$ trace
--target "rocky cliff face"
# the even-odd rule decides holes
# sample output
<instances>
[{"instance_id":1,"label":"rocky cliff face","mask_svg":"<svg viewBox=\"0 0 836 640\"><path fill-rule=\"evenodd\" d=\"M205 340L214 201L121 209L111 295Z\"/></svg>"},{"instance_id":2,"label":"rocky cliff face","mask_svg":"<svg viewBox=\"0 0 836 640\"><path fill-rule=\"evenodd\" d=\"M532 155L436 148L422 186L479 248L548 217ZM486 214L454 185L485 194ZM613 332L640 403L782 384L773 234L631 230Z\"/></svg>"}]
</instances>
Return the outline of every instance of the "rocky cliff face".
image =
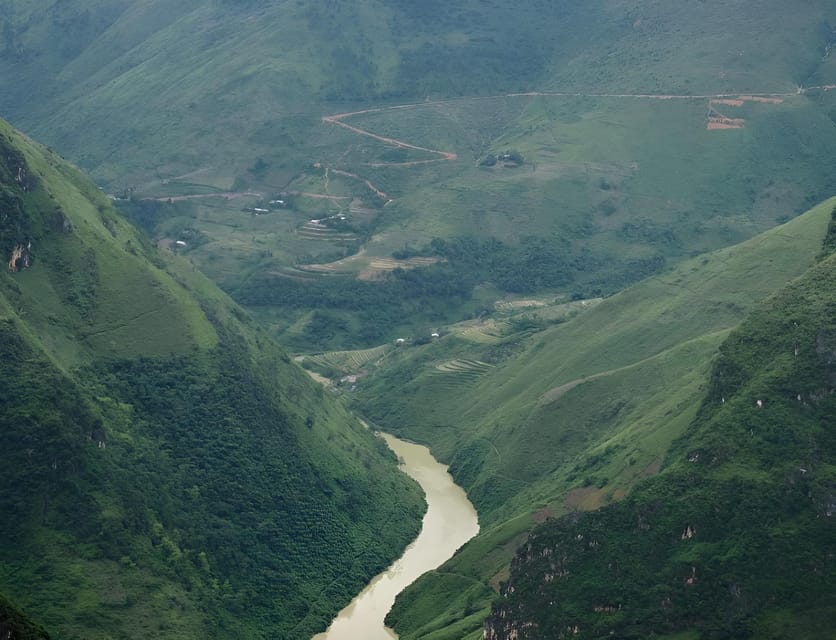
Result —
<instances>
[{"instance_id":1,"label":"rocky cliff face","mask_svg":"<svg viewBox=\"0 0 836 640\"><path fill-rule=\"evenodd\" d=\"M832 541L836 539L836 318L836 255L830 255L765 303L727 339L720 349L702 408L685 436L677 443L658 477L646 481L622 502L594 512L569 516L543 523L517 553L509 579L483 628L486 640L584 638L643 638L689 631L699 638L831 637L836 615L836 549Z\"/></svg>"}]
</instances>

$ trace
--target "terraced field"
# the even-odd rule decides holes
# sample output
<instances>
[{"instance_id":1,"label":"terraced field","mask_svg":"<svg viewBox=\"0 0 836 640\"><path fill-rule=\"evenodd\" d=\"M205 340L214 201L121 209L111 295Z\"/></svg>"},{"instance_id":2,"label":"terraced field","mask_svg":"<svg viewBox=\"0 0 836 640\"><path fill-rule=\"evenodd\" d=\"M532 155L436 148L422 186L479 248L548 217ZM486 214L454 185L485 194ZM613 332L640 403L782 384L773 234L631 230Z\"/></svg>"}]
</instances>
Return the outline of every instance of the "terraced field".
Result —
<instances>
[{"instance_id":1,"label":"terraced field","mask_svg":"<svg viewBox=\"0 0 836 640\"><path fill-rule=\"evenodd\" d=\"M379 362L393 347L387 344L369 349L362 350L340 351L336 351L303 357L303 360L322 366L336 369L347 372L354 372L361 369L370 362Z\"/></svg>"},{"instance_id":2,"label":"terraced field","mask_svg":"<svg viewBox=\"0 0 836 640\"><path fill-rule=\"evenodd\" d=\"M491 319L487 320L468 321L454 325L450 328L450 332L463 339L478 344L488 345L500 343L505 330L509 328L509 323Z\"/></svg>"},{"instance_id":3,"label":"terraced field","mask_svg":"<svg viewBox=\"0 0 836 640\"><path fill-rule=\"evenodd\" d=\"M358 240L358 235L352 232L342 231L328 226L317 220L311 220L298 229L299 236L308 240L334 242L353 242Z\"/></svg>"},{"instance_id":4,"label":"terraced field","mask_svg":"<svg viewBox=\"0 0 836 640\"><path fill-rule=\"evenodd\" d=\"M444 376L444 381L447 386L467 386L474 383L483 375L495 367L492 365L478 360L464 359L455 359L438 364L431 373L436 376Z\"/></svg>"}]
</instances>

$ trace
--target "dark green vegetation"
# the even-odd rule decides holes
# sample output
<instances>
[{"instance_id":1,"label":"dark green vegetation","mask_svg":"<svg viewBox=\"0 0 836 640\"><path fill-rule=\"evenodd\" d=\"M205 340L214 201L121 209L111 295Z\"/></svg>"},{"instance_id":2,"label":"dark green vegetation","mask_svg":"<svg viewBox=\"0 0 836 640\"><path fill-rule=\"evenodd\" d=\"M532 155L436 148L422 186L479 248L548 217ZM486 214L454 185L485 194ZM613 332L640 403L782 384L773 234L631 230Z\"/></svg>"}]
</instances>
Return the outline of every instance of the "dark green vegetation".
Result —
<instances>
[{"instance_id":1,"label":"dark green vegetation","mask_svg":"<svg viewBox=\"0 0 836 640\"><path fill-rule=\"evenodd\" d=\"M421 3L393 0L319 3L191 0L179 3L108 0L43 0L37 4L6 0L0 33L0 75L19 90L0 95L0 112L85 167L113 194L163 198L131 209L158 238L185 240L191 261L262 319L294 349L355 347L414 333L424 325L476 316L487 302L526 287L588 297L615 292L679 260L741 241L799 213L836 191L836 181L827 164L836 139L833 93L816 88L836 81L833 57L829 55L836 15L833 0L806 1L802 9L785 2L638 2L631 0ZM502 244L507 267L499 274L468 261L453 262L415 285L441 296L438 305L412 304L416 287L386 273L417 264L391 261L393 254L427 247L434 240L471 245ZM708 96L779 92L781 102L718 103ZM329 319L313 315L299 288L328 302ZM740 129L706 130L723 118L745 121ZM531 238L551 244L552 256L532 250ZM363 299L364 311L352 308L339 298ZM438 277L455 280L445 292L434 285ZM352 111L359 113L323 122L322 117ZM661 101L647 94L679 96ZM213 196L181 201L184 195ZM292 304L276 304L286 294ZM239 193L227 202L220 194Z\"/></svg>"},{"instance_id":2,"label":"dark green vegetation","mask_svg":"<svg viewBox=\"0 0 836 640\"><path fill-rule=\"evenodd\" d=\"M232 292L242 305L256 308L273 307L289 310L317 309L307 322L301 335L294 336L292 344L296 348L312 350L337 349L348 343L363 346L377 345L393 336L393 327L415 332L418 325L440 324L454 321L464 308L475 314L480 311L479 301L473 299L474 288L486 280L494 281L500 289L517 293L530 293L545 288L556 288L571 280L575 266L569 264L559 241L549 241L531 237L523 240L518 248L511 248L496 240L457 239L449 242L437 239L421 250L396 252L395 258L409 259L414 256L443 258L443 262L417 269L398 268L374 282L344 278L323 278L318 280L268 277L254 277Z\"/></svg>"},{"instance_id":3,"label":"dark green vegetation","mask_svg":"<svg viewBox=\"0 0 836 640\"><path fill-rule=\"evenodd\" d=\"M4 597L0 594L0 636L9 640L49 640L49 635L43 628L36 624L27 616Z\"/></svg>"},{"instance_id":4,"label":"dark green vegetation","mask_svg":"<svg viewBox=\"0 0 836 640\"><path fill-rule=\"evenodd\" d=\"M384 444L330 399L244 313L186 263L165 251L158 251L120 217L93 184L51 152L45 151L0 122L0 386L0 522L0 588L60 638L300 638L320 630L371 576L387 565L418 530L422 503L418 487L395 469L395 460Z\"/></svg>"},{"instance_id":5,"label":"dark green vegetation","mask_svg":"<svg viewBox=\"0 0 836 640\"><path fill-rule=\"evenodd\" d=\"M836 497L836 322L836 255L831 252L822 262L762 304L721 346L698 415L670 450L660 475L638 486L628 500L596 512L561 518L535 530L512 564L511 577L486 624L487 638L644 638L691 631L694 638L831 638L836 624L836 574L834 570Z\"/></svg>"}]
</instances>

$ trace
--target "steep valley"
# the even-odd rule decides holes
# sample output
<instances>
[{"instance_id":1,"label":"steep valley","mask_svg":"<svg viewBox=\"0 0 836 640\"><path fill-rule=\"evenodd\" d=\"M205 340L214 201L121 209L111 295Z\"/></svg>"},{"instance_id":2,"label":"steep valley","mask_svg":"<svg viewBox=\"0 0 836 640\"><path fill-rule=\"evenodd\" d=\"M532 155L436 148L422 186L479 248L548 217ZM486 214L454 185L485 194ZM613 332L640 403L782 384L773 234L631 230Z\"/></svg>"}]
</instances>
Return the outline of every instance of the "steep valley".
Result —
<instances>
[{"instance_id":1,"label":"steep valley","mask_svg":"<svg viewBox=\"0 0 836 640\"><path fill-rule=\"evenodd\" d=\"M396 557L418 530L422 504L419 489L398 472L387 447L324 393L232 302L188 264L153 246L117 214L92 183L61 159L0 123L0 249L11 259L0 277L0 421L2 425L0 590L61 637L295 638L324 628L331 616L374 574Z\"/></svg>"},{"instance_id":2,"label":"steep valley","mask_svg":"<svg viewBox=\"0 0 836 640\"><path fill-rule=\"evenodd\" d=\"M530 640L633 638L684 640L831 638L836 624L834 413L836 181L831 162L836 142L836 0L583 0L354 0L146 0L0 0L0 81L0 188L0 638L265 638L309 640L416 536L427 504L375 430L430 448L478 510L479 534L401 593L385 620L402 640Z\"/></svg>"}]
</instances>

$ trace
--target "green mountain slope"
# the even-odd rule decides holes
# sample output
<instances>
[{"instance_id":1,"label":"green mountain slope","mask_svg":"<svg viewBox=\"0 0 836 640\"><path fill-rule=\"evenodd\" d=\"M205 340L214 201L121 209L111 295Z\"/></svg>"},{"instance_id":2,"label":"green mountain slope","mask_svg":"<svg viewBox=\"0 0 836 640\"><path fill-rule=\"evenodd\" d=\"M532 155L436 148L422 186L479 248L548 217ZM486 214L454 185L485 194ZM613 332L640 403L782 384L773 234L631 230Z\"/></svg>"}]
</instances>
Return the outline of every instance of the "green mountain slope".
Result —
<instances>
[{"instance_id":1,"label":"green mountain slope","mask_svg":"<svg viewBox=\"0 0 836 640\"><path fill-rule=\"evenodd\" d=\"M3 96L2 110L75 157L84 157L91 166L125 175L131 169L145 171L206 152L216 163L231 155L236 163L245 162L244 154L230 153L227 143L240 150L242 141L264 150L274 141L286 147L299 143L289 125L296 118L311 127L318 119L303 115L309 104L424 100L427 96L492 95L541 89L666 93L786 91L810 80L831 37L832 3L819 0L796 12L777 2L718 10L714 5L638 3L622 0L597 0L580 7L571 2L481 3L471 0L451 6L436 2L416 5L402 0L368 0L350 4L301 5L288 1L145 3L138 5L120 0L44 0L37 4L7 1L2 27L3 75L20 85L23 91ZM95 117L99 133L85 143L87 125ZM258 133L275 127L276 141L259 140Z\"/></svg>"},{"instance_id":2,"label":"green mountain slope","mask_svg":"<svg viewBox=\"0 0 836 640\"><path fill-rule=\"evenodd\" d=\"M687 377L701 360L700 351L710 357L728 330L734 327L762 300L784 283L804 272L814 261L829 222L833 201L828 201L791 222L734 247L691 260L609 298L569 319L521 341L512 333L506 346L467 343L454 332L434 344L389 355L386 365L360 390L359 403L371 419L429 442L458 471L457 457L468 458L465 485L485 515L524 485L571 459L575 446L588 447L594 428L606 433L605 425L639 419L649 407L636 410L639 399L662 405L683 401L665 379L671 366ZM464 388L453 386L454 376L440 372L437 363L465 355L475 361L485 360L500 365L484 371ZM621 455L650 463L654 458L636 446ZM647 379L641 388L620 387L624 380ZM487 485L482 499L480 485Z\"/></svg>"},{"instance_id":3,"label":"green mountain slope","mask_svg":"<svg viewBox=\"0 0 836 640\"><path fill-rule=\"evenodd\" d=\"M547 523L535 531L514 560L511 577L486 626L487 638L632 637L721 638L831 638L836 620L833 513L836 496L834 445L836 362L833 283L836 276L836 256L830 255L800 278L766 301L724 342L712 370L710 387L695 420L673 447L659 476L641 485L627 500L616 506Z\"/></svg>"},{"instance_id":4,"label":"green mountain slope","mask_svg":"<svg viewBox=\"0 0 836 640\"><path fill-rule=\"evenodd\" d=\"M815 260L831 219L832 200L782 226L736 246L686 262L603 301L577 306L575 315L543 330L548 307L528 312L531 329L501 334L489 342L474 341L472 329L449 328L444 337L429 344L393 350L375 372L361 382L355 394L357 405L371 419L410 438L430 444L439 458L450 463L453 475L466 488L480 512L483 532L440 570L415 584L399 601L389 620L404 638L420 638L431 630L441 638L461 638L448 628L452 621L470 620L468 629L478 629L493 587L505 578L510 555L536 521L581 509L588 510L621 500L636 484L657 473L667 450L684 434L699 411L716 352L731 331L763 300L791 279L804 273ZM463 576L473 590L469 607L464 599L454 602L441 613L433 601L445 593L457 593Z\"/></svg>"},{"instance_id":5,"label":"green mountain slope","mask_svg":"<svg viewBox=\"0 0 836 640\"><path fill-rule=\"evenodd\" d=\"M393 559L417 531L422 507L419 489L395 469L394 457L379 440L329 398L238 308L190 266L169 253L158 251L114 211L107 198L66 162L0 123L0 252L4 258L0 284L0 462L0 589L62 638L159 637L299 638L321 629L366 580Z\"/></svg>"},{"instance_id":6,"label":"green mountain slope","mask_svg":"<svg viewBox=\"0 0 836 640\"><path fill-rule=\"evenodd\" d=\"M19 90L0 95L0 113L89 169L113 194L134 194L133 213L157 238L189 240L186 252L198 267L271 324L285 342L300 350L367 346L476 313L488 295L549 290L589 297L612 293L678 260L742 241L812 206L836 191L828 160L835 141L833 92L824 89L836 81L831 49L836 12L833 0L815 0L796 7L785 2L638 2L626 0L433 3L380 0L340 3L193 1L180 3L77 0L6 1L0 44L0 75ZM502 242L503 268L487 264L478 248L493 247ZM434 238L477 249L465 254L432 250ZM393 269L416 267L408 281Z\"/></svg>"}]
</instances>

